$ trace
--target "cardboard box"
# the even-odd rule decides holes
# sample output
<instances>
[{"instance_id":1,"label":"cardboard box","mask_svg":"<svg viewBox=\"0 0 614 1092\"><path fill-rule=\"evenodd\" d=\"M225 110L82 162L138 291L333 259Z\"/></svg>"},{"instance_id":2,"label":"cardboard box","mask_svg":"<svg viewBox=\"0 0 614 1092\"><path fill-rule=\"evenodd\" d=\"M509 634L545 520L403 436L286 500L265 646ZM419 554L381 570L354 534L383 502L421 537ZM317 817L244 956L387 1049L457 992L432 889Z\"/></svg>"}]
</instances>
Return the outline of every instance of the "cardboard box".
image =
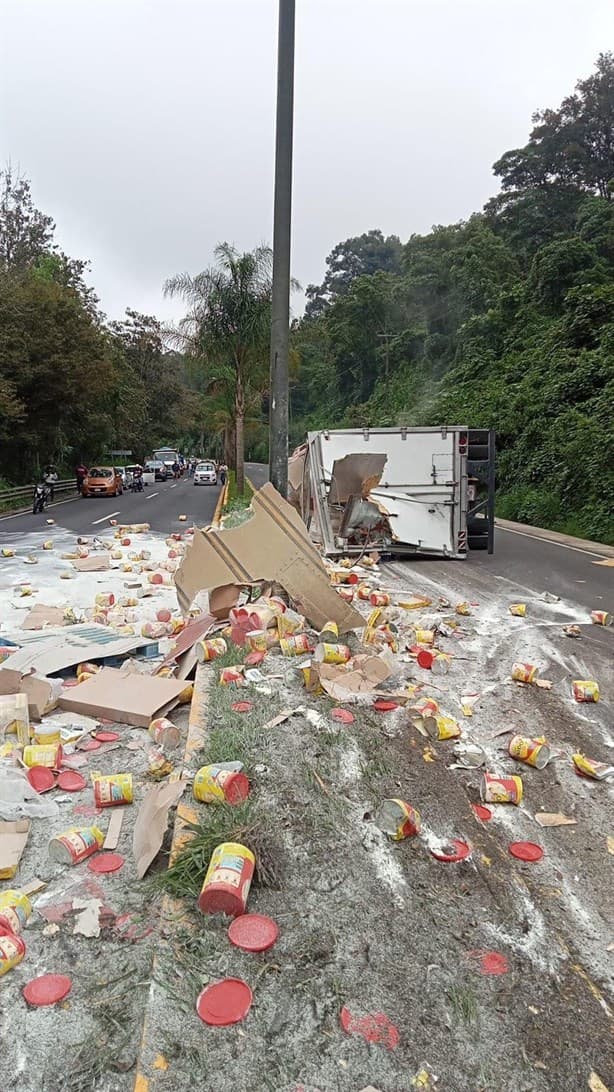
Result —
<instances>
[{"instance_id":1,"label":"cardboard box","mask_svg":"<svg viewBox=\"0 0 614 1092\"><path fill-rule=\"evenodd\" d=\"M27 842L31 823L29 819L21 819L14 821L0 821L0 880L11 879L15 876L19 863Z\"/></svg>"},{"instance_id":2,"label":"cardboard box","mask_svg":"<svg viewBox=\"0 0 614 1092\"><path fill-rule=\"evenodd\" d=\"M147 729L152 719L164 715L177 704L178 696L186 686L183 680L134 673L112 668L105 668L97 674L79 685L64 692L59 703L61 708L71 712L128 724Z\"/></svg>"},{"instance_id":3,"label":"cardboard box","mask_svg":"<svg viewBox=\"0 0 614 1092\"><path fill-rule=\"evenodd\" d=\"M271 484L267 483L252 499L253 517L239 527L224 531L210 529L205 533L196 530L193 540L174 577L180 606L186 614L198 592L233 584L243 584L266 580L279 583L286 589L298 611L306 616L312 626L319 630L330 620L336 621L340 632L364 626L364 619L351 605L344 602L331 586L321 558L308 536L306 528L296 511L284 500Z\"/></svg>"},{"instance_id":4,"label":"cardboard box","mask_svg":"<svg viewBox=\"0 0 614 1092\"><path fill-rule=\"evenodd\" d=\"M27 699L30 718L38 721L56 706L61 690L61 681L48 679L35 674L24 674L9 667L0 669L0 695L12 695L23 694Z\"/></svg>"}]
</instances>

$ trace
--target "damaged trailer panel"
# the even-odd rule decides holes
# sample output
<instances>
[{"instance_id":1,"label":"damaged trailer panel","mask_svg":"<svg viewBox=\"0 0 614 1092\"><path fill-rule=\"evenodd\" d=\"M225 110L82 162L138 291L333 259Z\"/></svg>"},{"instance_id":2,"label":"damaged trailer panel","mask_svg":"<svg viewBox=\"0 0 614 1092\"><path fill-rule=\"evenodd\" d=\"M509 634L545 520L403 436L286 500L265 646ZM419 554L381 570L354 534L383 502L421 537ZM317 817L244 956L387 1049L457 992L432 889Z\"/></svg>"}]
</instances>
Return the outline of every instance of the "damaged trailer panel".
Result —
<instances>
[{"instance_id":1,"label":"damaged trailer panel","mask_svg":"<svg viewBox=\"0 0 614 1092\"><path fill-rule=\"evenodd\" d=\"M467 428L460 426L434 428L390 428L331 430L309 433L306 444L290 460L290 478L292 498L313 534L320 539L327 555L356 554L373 549L401 555L408 554L458 558L466 557L467 548Z\"/></svg>"}]
</instances>

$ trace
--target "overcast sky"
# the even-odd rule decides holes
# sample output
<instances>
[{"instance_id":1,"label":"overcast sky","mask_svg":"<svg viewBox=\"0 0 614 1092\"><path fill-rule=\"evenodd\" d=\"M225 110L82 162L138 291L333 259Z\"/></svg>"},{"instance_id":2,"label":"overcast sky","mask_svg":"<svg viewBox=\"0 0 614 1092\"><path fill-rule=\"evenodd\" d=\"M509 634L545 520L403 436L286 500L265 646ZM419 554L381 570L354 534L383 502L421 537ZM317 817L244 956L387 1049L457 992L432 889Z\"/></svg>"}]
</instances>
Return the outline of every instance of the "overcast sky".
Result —
<instances>
[{"instance_id":1,"label":"overcast sky","mask_svg":"<svg viewBox=\"0 0 614 1092\"><path fill-rule=\"evenodd\" d=\"M126 306L170 318L178 305L162 298L163 279L179 271L196 272L210 264L216 241L228 240L243 250L272 239L277 0L0 0L3 21L0 54L0 164L9 160L31 179L35 204L56 219L58 242L70 255L91 259L91 279L109 316L120 317ZM502 152L526 142L534 109L557 105L614 40L613 0L297 0L293 255L293 273L304 284L322 279L325 257L338 241L375 227L402 237L466 217L498 189L490 167Z\"/></svg>"}]
</instances>

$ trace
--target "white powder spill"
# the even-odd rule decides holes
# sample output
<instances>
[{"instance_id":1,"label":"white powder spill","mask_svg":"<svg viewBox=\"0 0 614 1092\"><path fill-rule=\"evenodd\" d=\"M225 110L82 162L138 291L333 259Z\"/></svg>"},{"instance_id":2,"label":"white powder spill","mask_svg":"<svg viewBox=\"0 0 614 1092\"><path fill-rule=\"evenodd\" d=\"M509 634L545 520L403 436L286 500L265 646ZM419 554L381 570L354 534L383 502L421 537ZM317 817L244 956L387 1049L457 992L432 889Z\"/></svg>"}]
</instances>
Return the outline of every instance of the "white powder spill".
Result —
<instances>
[{"instance_id":1,"label":"white powder spill","mask_svg":"<svg viewBox=\"0 0 614 1092\"><path fill-rule=\"evenodd\" d=\"M512 897L515 901L516 919L518 923L518 930L513 932L501 925L485 922L484 930L501 944L506 945L519 956L529 959L539 971L558 978L560 964L567 958L566 954L560 947L556 939L547 929L544 917L535 905L525 888L515 885L512 889Z\"/></svg>"},{"instance_id":2,"label":"white powder spill","mask_svg":"<svg viewBox=\"0 0 614 1092\"><path fill-rule=\"evenodd\" d=\"M353 739L348 738L344 749L339 760L339 778L342 784L348 785L357 783L362 776L362 754L356 743Z\"/></svg>"},{"instance_id":3,"label":"white powder spill","mask_svg":"<svg viewBox=\"0 0 614 1092\"><path fill-rule=\"evenodd\" d=\"M374 825L368 827L362 842L379 880L390 889L395 906L399 909L405 909L406 904L402 892L407 886L400 866L384 834Z\"/></svg>"}]
</instances>

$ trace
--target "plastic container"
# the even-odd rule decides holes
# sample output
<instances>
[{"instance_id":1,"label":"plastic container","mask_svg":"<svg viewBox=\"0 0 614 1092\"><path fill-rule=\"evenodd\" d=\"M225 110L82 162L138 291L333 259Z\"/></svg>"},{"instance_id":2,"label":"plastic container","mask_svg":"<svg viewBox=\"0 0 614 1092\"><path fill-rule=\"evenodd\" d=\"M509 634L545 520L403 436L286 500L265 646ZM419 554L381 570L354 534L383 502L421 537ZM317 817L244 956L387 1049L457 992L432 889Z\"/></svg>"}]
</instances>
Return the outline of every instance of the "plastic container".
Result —
<instances>
[{"instance_id":1,"label":"plastic container","mask_svg":"<svg viewBox=\"0 0 614 1092\"><path fill-rule=\"evenodd\" d=\"M156 744L166 749L172 750L177 748L180 742L180 731L173 722L164 717L154 718L150 724L148 730L150 735Z\"/></svg>"},{"instance_id":2,"label":"plastic container","mask_svg":"<svg viewBox=\"0 0 614 1092\"><path fill-rule=\"evenodd\" d=\"M201 663L209 662L226 654L228 650L227 642L221 637L208 640L204 639L196 642L195 648L196 658Z\"/></svg>"},{"instance_id":3,"label":"plastic container","mask_svg":"<svg viewBox=\"0 0 614 1092\"><path fill-rule=\"evenodd\" d=\"M13 934L8 934L4 936L0 936L0 977L1 977L22 961L26 952L26 947L24 942L21 937Z\"/></svg>"},{"instance_id":4,"label":"plastic container","mask_svg":"<svg viewBox=\"0 0 614 1092\"><path fill-rule=\"evenodd\" d=\"M49 843L48 850L50 856L55 862L72 865L76 865L89 857L100 849L104 841L104 834L95 826L78 828L74 827L52 838Z\"/></svg>"},{"instance_id":5,"label":"plastic container","mask_svg":"<svg viewBox=\"0 0 614 1092\"><path fill-rule=\"evenodd\" d=\"M514 758L538 769L543 769L548 763L551 756L551 752L549 747L545 740L535 739L516 735L509 741L509 754Z\"/></svg>"},{"instance_id":6,"label":"plastic container","mask_svg":"<svg viewBox=\"0 0 614 1092\"><path fill-rule=\"evenodd\" d=\"M200 768L195 775L193 785L193 795L196 800L207 803L221 803L238 804L245 800L249 794L250 786L247 776L239 770L226 768L222 765L208 765Z\"/></svg>"},{"instance_id":7,"label":"plastic container","mask_svg":"<svg viewBox=\"0 0 614 1092\"><path fill-rule=\"evenodd\" d=\"M394 841L399 841L411 836L419 834L421 827L420 813L412 806L400 799L392 798L384 800L378 808L375 817L376 825Z\"/></svg>"},{"instance_id":8,"label":"plastic container","mask_svg":"<svg viewBox=\"0 0 614 1092\"><path fill-rule=\"evenodd\" d=\"M522 779L518 776L500 776L489 773L484 773L481 788L481 798L486 803L507 803L519 805L523 797L523 786Z\"/></svg>"},{"instance_id":9,"label":"plastic container","mask_svg":"<svg viewBox=\"0 0 614 1092\"><path fill-rule=\"evenodd\" d=\"M222 913L234 917L246 912L247 901L255 867L255 856L248 848L239 843L228 842L218 845L212 855L198 901L199 910L206 914Z\"/></svg>"},{"instance_id":10,"label":"plastic container","mask_svg":"<svg viewBox=\"0 0 614 1092\"><path fill-rule=\"evenodd\" d=\"M314 659L316 662L330 664L343 664L349 661L351 657L351 653L350 649L347 645L335 643L326 643L322 642L317 645L314 652Z\"/></svg>"},{"instance_id":11,"label":"plastic container","mask_svg":"<svg viewBox=\"0 0 614 1092\"><path fill-rule=\"evenodd\" d=\"M62 747L57 743L49 743L47 744L36 744L25 746L23 753L23 760L27 767L40 766L44 766L53 769L59 768L62 760Z\"/></svg>"},{"instance_id":12,"label":"plastic container","mask_svg":"<svg viewBox=\"0 0 614 1092\"><path fill-rule=\"evenodd\" d=\"M32 912L32 906L30 900L22 891L15 889L10 889L0 893L0 927L12 934L19 934L25 926Z\"/></svg>"},{"instance_id":13,"label":"plastic container","mask_svg":"<svg viewBox=\"0 0 614 1092\"><path fill-rule=\"evenodd\" d=\"M119 773L117 774L93 777L94 801L97 807L110 807L130 804L133 800L133 786L131 773Z\"/></svg>"}]
</instances>

